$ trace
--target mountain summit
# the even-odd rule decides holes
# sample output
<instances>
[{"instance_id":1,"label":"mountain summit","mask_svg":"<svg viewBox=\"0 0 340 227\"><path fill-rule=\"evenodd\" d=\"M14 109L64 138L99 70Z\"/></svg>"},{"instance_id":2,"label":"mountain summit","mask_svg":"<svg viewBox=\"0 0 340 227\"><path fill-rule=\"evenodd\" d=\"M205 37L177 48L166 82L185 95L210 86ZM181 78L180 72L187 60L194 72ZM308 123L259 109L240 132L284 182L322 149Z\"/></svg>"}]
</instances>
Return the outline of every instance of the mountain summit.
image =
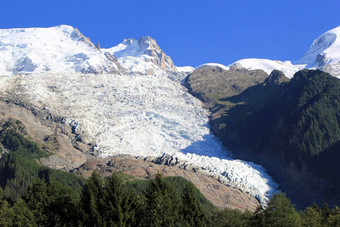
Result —
<instances>
[{"instance_id":1,"label":"mountain summit","mask_svg":"<svg viewBox=\"0 0 340 227\"><path fill-rule=\"evenodd\" d=\"M27 74L43 72L49 71L54 72L66 72L99 73L111 73L120 74L120 68L119 64L115 58L109 54L102 52L94 46L92 42L82 34L75 27L63 25L47 28L30 28L0 29L0 73L5 75L22 73Z\"/></svg>"},{"instance_id":2,"label":"mountain summit","mask_svg":"<svg viewBox=\"0 0 340 227\"><path fill-rule=\"evenodd\" d=\"M340 26L333 29L326 32L316 39L313 42L310 48L301 59L300 59L295 63L299 64L307 64L307 68L317 68L327 72L337 77L340 77Z\"/></svg>"},{"instance_id":3,"label":"mountain summit","mask_svg":"<svg viewBox=\"0 0 340 227\"><path fill-rule=\"evenodd\" d=\"M138 40L134 39L126 39L121 43L114 47L107 49L103 49L118 58L119 63L130 73L147 74L163 73L168 71L172 72L176 71L176 67L173 62L171 58L165 54L163 50L159 47L155 39L148 36L142 37Z\"/></svg>"}]
</instances>

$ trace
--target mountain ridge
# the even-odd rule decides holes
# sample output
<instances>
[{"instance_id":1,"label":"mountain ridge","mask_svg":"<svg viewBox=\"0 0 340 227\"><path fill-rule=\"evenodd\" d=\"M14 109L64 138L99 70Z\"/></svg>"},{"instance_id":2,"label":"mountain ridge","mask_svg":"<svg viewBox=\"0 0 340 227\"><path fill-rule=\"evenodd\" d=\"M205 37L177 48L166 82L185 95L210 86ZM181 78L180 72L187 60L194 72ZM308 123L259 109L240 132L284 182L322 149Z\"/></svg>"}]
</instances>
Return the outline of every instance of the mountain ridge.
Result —
<instances>
[{"instance_id":1,"label":"mountain ridge","mask_svg":"<svg viewBox=\"0 0 340 227\"><path fill-rule=\"evenodd\" d=\"M220 65L221 68L228 69L232 68L253 70L258 69L262 69L269 75L274 69L282 71L288 78L292 78L295 73L300 70L305 69L319 69L329 73L334 76L340 78L340 26L339 26L324 33L316 39L313 42L309 49L299 60L295 61L285 61L265 59L253 58L241 59L235 62L228 65L229 66ZM207 66L212 66L217 64L214 63L209 63L198 66L196 69Z\"/></svg>"}]
</instances>

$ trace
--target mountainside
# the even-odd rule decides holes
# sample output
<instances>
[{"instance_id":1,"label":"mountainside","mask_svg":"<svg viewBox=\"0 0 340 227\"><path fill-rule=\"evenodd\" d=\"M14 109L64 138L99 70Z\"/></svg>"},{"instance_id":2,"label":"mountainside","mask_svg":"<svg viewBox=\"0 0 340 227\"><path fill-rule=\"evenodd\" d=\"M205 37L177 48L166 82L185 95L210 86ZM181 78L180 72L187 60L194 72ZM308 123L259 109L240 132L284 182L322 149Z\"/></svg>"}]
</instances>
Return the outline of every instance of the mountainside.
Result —
<instances>
[{"instance_id":1,"label":"mountainside","mask_svg":"<svg viewBox=\"0 0 340 227\"><path fill-rule=\"evenodd\" d=\"M327 202L332 205L338 205L340 202L338 194L339 188L339 174L340 170L338 166L339 157L340 125L340 106L338 102L340 98L340 80L320 71L298 71L290 81L281 72L275 71L261 84L250 87L238 95L230 96L220 99L220 103L215 103L223 112L211 120L212 130L237 157L258 162L268 169L280 186L281 190L285 191L300 208L310 205L314 202L319 203Z\"/></svg>"},{"instance_id":2,"label":"mountainside","mask_svg":"<svg viewBox=\"0 0 340 227\"><path fill-rule=\"evenodd\" d=\"M0 74L5 75L18 74L23 73L28 74L44 72L61 72L104 73L110 73L121 74L122 69L114 56L99 50L93 45L89 39L84 36L75 28L65 25L47 28L32 28L0 29Z\"/></svg>"}]
</instances>

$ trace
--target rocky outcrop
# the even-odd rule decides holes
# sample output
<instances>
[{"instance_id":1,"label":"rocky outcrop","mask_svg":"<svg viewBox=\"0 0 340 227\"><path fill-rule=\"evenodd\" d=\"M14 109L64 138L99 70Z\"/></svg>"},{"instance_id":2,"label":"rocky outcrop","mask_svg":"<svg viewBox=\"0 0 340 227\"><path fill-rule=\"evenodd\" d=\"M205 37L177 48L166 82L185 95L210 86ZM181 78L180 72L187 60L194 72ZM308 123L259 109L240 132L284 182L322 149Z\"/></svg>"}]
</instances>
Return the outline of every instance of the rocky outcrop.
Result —
<instances>
[{"instance_id":1,"label":"rocky outcrop","mask_svg":"<svg viewBox=\"0 0 340 227\"><path fill-rule=\"evenodd\" d=\"M217 104L225 104L221 99L235 95L239 94L243 91L249 87L263 82L268 76L264 71L260 70L248 70L240 68L234 67L229 70L226 70L220 67L216 66L205 66L197 69L189 75L186 79L186 86L191 94L203 101L206 108L213 108Z\"/></svg>"}]
</instances>

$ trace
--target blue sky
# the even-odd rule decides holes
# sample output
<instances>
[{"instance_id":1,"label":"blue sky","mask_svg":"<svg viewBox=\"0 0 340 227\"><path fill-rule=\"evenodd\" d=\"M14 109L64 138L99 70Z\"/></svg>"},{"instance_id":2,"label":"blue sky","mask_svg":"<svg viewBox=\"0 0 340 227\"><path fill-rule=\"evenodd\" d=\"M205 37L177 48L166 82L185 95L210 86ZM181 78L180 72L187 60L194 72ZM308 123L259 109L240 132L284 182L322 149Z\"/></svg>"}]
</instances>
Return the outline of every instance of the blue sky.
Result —
<instances>
[{"instance_id":1,"label":"blue sky","mask_svg":"<svg viewBox=\"0 0 340 227\"><path fill-rule=\"evenodd\" d=\"M340 0L233 0L211 0L207 1L199 0L132 0L128 1L104 0L91 1L85 0L0 0L0 28L35 27L47 27L66 24L76 27L95 43L99 41L102 47L110 47L118 44L125 38L137 38L148 35L156 39L161 48L171 57L176 65L181 66L188 65L197 66L204 63L215 62L227 65L239 59L252 57L285 60L296 60L306 52L313 40L326 31L340 25Z\"/></svg>"}]
</instances>

